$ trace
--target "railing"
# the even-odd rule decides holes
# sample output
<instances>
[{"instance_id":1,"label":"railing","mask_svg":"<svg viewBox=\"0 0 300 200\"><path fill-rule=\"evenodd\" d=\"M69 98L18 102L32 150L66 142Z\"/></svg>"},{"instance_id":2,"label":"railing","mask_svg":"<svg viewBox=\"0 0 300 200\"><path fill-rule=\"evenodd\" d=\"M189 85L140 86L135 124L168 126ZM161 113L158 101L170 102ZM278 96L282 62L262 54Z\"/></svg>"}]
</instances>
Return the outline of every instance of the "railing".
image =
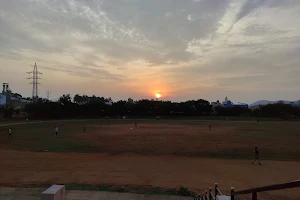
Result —
<instances>
[{"instance_id":1,"label":"railing","mask_svg":"<svg viewBox=\"0 0 300 200\"><path fill-rule=\"evenodd\" d=\"M248 194L252 194L252 200L258 200L257 195L257 193L261 192L270 191L278 190L287 189L293 188L300 187L300 180L295 181L286 183L273 185L262 187L245 190L240 191L236 192L232 191L231 198L231 200L234 200L234 197L240 195Z\"/></svg>"},{"instance_id":2,"label":"railing","mask_svg":"<svg viewBox=\"0 0 300 200\"><path fill-rule=\"evenodd\" d=\"M272 185L256 188L239 191L235 192L233 187L231 188L230 199L233 200L235 199L235 196L243 195L248 194L252 194L252 200L258 200L257 195L257 193L262 192L278 190L287 189L293 188L300 187L300 180L295 181L281 184ZM200 194L193 199L198 200L217 200L217 195L223 196L221 195L223 195L220 190L218 185L216 182L215 187L214 195L211 188L209 188L209 191L205 190L205 193Z\"/></svg>"},{"instance_id":3,"label":"railing","mask_svg":"<svg viewBox=\"0 0 300 200\"><path fill-rule=\"evenodd\" d=\"M198 200L216 200L216 196L218 195L222 195L222 194L219 188L217 183L216 182L215 187L214 194L211 188L210 187L208 191L206 190L205 189L205 193L200 194L193 199Z\"/></svg>"}]
</instances>

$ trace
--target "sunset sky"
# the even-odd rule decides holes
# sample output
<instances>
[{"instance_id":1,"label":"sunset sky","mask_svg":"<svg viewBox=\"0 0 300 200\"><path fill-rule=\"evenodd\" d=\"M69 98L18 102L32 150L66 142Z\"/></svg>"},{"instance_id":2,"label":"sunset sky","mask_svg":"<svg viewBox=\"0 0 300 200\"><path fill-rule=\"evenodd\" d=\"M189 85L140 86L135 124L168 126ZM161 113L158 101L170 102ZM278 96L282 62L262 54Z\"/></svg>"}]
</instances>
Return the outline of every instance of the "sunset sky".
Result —
<instances>
[{"instance_id":1,"label":"sunset sky","mask_svg":"<svg viewBox=\"0 0 300 200\"><path fill-rule=\"evenodd\" d=\"M28 83L26 72L32 70L35 61L43 74L40 87L40 96L45 97L47 90L51 90L51 99L55 99L63 94L83 94L110 97L114 100L127 99L155 98L155 93L160 93L163 99L178 101L203 98L210 101L223 100L227 95L232 101L251 103L257 100L300 100L300 0L0 0L0 82L9 82L12 90L25 96L30 96L32 88Z\"/></svg>"}]
</instances>

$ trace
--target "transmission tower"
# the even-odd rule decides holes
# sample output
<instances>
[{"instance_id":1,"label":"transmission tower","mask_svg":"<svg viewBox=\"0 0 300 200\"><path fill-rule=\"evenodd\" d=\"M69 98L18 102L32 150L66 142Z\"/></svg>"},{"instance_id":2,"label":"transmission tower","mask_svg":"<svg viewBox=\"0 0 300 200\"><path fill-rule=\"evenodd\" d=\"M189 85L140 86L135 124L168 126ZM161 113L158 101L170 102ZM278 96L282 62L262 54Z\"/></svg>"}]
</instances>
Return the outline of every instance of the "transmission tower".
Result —
<instances>
[{"instance_id":1,"label":"transmission tower","mask_svg":"<svg viewBox=\"0 0 300 200\"><path fill-rule=\"evenodd\" d=\"M43 74L39 72L37 67L36 63L35 63L33 71L29 72L26 72L31 76L28 79L33 81L29 83L32 84L32 100L35 101L38 99L38 85L40 84L39 81L40 78L39 75Z\"/></svg>"}]
</instances>

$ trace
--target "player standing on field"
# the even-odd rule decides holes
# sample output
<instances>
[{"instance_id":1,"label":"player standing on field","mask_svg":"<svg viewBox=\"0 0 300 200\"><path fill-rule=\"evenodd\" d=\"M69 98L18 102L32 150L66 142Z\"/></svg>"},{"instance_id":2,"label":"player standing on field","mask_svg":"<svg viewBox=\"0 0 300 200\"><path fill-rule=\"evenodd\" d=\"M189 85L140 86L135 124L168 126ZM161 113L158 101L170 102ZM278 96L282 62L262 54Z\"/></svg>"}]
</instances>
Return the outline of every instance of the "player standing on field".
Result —
<instances>
[{"instance_id":1,"label":"player standing on field","mask_svg":"<svg viewBox=\"0 0 300 200\"><path fill-rule=\"evenodd\" d=\"M86 125L83 125L83 131L86 132Z\"/></svg>"},{"instance_id":2,"label":"player standing on field","mask_svg":"<svg viewBox=\"0 0 300 200\"><path fill-rule=\"evenodd\" d=\"M59 131L58 127L55 127L55 134L57 137L58 133L58 129Z\"/></svg>"},{"instance_id":3,"label":"player standing on field","mask_svg":"<svg viewBox=\"0 0 300 200\"><path fill-rule=\"evenodd\" d=\"M8 133L9 133L8 137L12 138L12 128L9 128Z\"/></svg>"},{"instance_id":4,"label":"player standing on field","mask_svg":"<svg viewBox=\"0 0 300 200\"><path fill-rule=\"evenodd\" d=\"M258 161L260 166L261 165L262 165L259 159L259 154L258 147L255 147L254 154L255 152L255 158L253 162L252 161L252 165L255 161Z\"/></svg>"}]
</instances>

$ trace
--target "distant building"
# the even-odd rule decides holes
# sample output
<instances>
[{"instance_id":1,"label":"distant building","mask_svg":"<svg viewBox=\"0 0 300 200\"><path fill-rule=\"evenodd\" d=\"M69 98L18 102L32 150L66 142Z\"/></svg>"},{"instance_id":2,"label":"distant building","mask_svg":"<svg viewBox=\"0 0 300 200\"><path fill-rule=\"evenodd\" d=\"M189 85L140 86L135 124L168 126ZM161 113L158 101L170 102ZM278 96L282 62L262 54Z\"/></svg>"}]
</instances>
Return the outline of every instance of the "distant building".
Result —
<instances>
[{"instance_id":1,"label":"distant building","mask_svg":"<svg viewBox=\"0 0 300 200\"><path fill-rule=\"evenodd\" d=\"M218 99L216 102L211 102L211 105L214 109L216 107L223 106L219 101Z\"/></svg>"},{"instance_id":2,"label":"distant building","mask_svg":"<svg viewBox=\"0 0 300 200\"><path fill-rule=\"evenodd\" d=\"M241 103L235 104L231 101L229 100L227 96L226 95L225 102L224 100L221 104L219 101L215 102L211 102L212 107L214 108L219 106L223 107L227 107L227 108L231 107L235 107L248 108L249 107L248 104Z\"/></svg>"},{"instance_id":3,"label":"distant building","mask_svg":"<svg viewBox=\"0 0 300 200\"><path fill-rule=\"evenodd\" d=\"M23 99L21 95L16 93L12 93L12 92L9 87L9 84L7 83L3 83L3 90L1 94L0 92L0 106L5 106L7 104L11 104L15 107L23 108L26 104L31 103L32 103L32 101L24 99Z\"/></svg>"},{"instance_id":4,"label":"distant building","mask_svg":"<svg viewBox=\"0 0 300 200\"><path fill-rule=\"evenodd\" d=\"M300 100L293 102L293 106L299 106L300 108Z\"/></svg>"},{"instance_id":5,"label":"distant building","mask_svg":"<svg viewBox=\"0 0 300 200\"><path fill-rule=\"evenodd\" d=\"M5 106L6 104L6 96L2 94L0 94L0 106Z\"/></svg>"},{"instance_id":6,"label":"distant building","mask_svg":"<svg viewBox=\"0 0 300 200\"><path fill-rule=\"evenodd\" d=\"M224 102L223 100L223 106L226 107L232 107L235 105L228 99L227 95Z\"/></svg>"},{"instance_id":7,"label":"distant building","mask_svg":"<svg viewBox=\"0 0 300 200\"><path fill-rule=\"evenodd\" d=\"M226 95L225 100L224 102L223 100L223 104L225 104L229 102L230 101Z\"/></svg>"},{"instance_id":8,"label":"distant building","mask_svg":"<svg viewBox=\"0 0 300 200\"><path fill-rule=\"evenodd\" d=\"M105 104L111 106L113 103L113 101L109 99L109 100L105 102Z\"/></svg>"},{"instance_id":9,"label":"distant building","mask_svg":"<svg viewBox=\"0 0 300 200\"><path fill-rule=\"evenodd\" d=\"M249 105L244 103L239 103L232 105L235 107L248 108L249 108Z\"/></svg>"},{"instance_id":10,"label":"distant building","mask_svg":"<svg viewBox=\"0 0 300 200\"><path fill-rule=\"evenodd\" d=\"M5 106L10 100L11 92L9 88L9 84L7 83L3 83L3 88L0 98L0 104L1 106Z\"/></svg>"},{"instance_id":11,"label":"distant building","mask_svg":"<svg viewBox=\"0 0 300 200\"><path fill-rule=\"evenodd\" d=\"M290 102L289 104L293 106L300 107L300 102L298 101L294 101L296 102Z\"/></svg>"}]
</instances>

